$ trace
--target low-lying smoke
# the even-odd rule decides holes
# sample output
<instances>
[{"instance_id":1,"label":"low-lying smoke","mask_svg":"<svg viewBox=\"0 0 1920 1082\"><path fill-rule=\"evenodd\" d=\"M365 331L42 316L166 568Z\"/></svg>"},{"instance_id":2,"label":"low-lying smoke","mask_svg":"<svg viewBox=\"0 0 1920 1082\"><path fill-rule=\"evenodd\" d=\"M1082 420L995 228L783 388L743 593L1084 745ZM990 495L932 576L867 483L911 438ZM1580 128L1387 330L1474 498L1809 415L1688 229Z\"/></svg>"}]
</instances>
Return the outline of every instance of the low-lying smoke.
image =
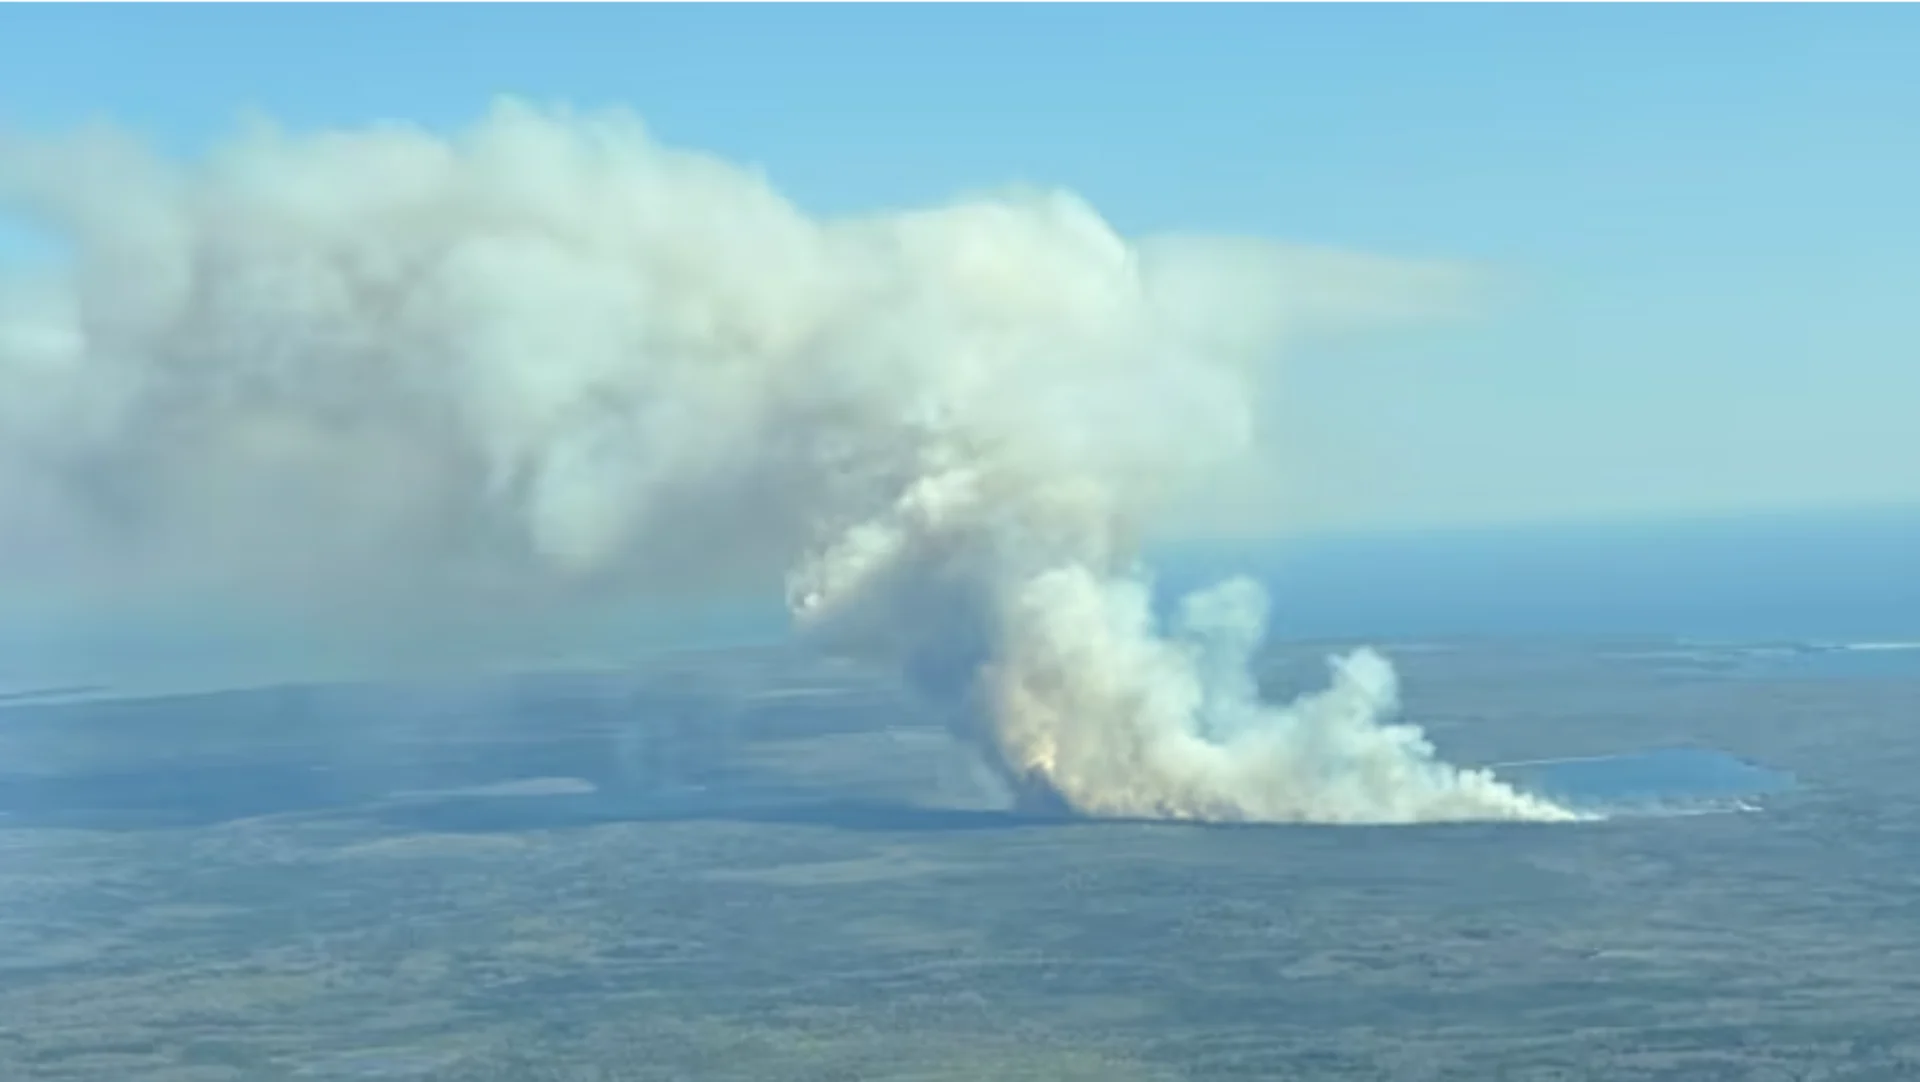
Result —
<instances>
[{"instance_id":1,"label":"low-lying smoke","mask_svg":"<svg viewBox=\"0 0 1920 1082\"><path fill-rule=\"evenodd\" d=\"M12 283L0 299L0 565L11 588L30 580L123 595L163 591L292 605L310 618L460 624L565 613L608 597L698 593L778 569L797 623L826 644L897 664L1024 796L1094 815L1355 822L1567 818L1563 810L1437 760L1417 729L1393 724L1395 674L1370 651L1336 661L1331 688L1282 707L1261 703L1247 665L1266 618L1260 589L1240 580L1188 598L1170 635L1157 631L1134 544L1192 486L1251 446L1256 368L1302 323L1418 301L1425 271L1244 241L1122 238L1079 199L1049 190L977 198L930 210L830 221L808 218L749 170L659 145L625 116L582 118L506 104L456 140L398 127L298 137L259 127L184 168L107 131L0 148L0 181L11 201L67 242L73 259L56 280Z\"/></svg>"}]
</instances>

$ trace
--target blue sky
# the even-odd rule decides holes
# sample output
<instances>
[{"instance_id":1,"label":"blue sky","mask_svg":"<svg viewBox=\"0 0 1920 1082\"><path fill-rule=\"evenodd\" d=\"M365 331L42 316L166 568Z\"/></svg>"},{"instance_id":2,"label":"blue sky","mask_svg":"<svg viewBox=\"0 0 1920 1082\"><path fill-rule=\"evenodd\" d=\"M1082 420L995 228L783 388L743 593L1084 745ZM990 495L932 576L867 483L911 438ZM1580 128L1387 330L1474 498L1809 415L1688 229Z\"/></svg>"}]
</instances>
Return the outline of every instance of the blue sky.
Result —
<instances>
[{"instance_id":1,"label":"blue sky","mask_svg":"<svg viewBox=\"0 0 1920 1082\"><path fill-rule=\"evenodd\" d=\"M1011 180L1065 185L1085 195L1125 232L1173 229L1242 233L1472 264L1490 283L1482 310L1466 322L1312 347L1294 358L1269 414L1283 452L1286 513L1317 525L1361 528L1920 501L1920 139L1919 10L1909 6L1154 6L199 6L8 6L0 9L0 125L42 132L108 116L180 152L206 146L249 108L302 128L396 118L447 128L473 120L495 94L635 109L666 138L760 165L800 203L827 213L922 203Z\"/></svg>"}]
</instances>

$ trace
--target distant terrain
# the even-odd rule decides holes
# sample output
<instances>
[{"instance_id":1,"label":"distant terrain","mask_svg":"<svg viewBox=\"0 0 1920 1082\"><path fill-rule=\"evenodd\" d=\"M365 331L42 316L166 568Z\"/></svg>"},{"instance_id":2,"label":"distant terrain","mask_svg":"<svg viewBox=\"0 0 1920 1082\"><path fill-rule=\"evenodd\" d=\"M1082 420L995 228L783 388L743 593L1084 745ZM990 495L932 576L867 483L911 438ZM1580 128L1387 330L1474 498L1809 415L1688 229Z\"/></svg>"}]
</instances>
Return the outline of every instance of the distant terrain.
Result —
<instances>
[{"instance_id":1,"label":"distant terrain","mask_svg":"<svg viewBox=\"0 0 1920 1082\"><path fill-rule=\"evenodd\" d=\"M777 648L666 654L629 669L466 683L282 688L127 701L72 694L0 704L0 1077L10 1080L336 1080L1357 1079L1886 1079L1920 1078L1920 793L1920 651L1721 647L1612 639L1604 643L1412 642L1385 646L1403 669L1411 715L1455 762L1500 763L1667 747L1714 748L1795 778L1751 812L1540 826L1388 828L1218 827L1022 819L1006 814L937 728L882 675ZM1322 647L1296 643L1272 653L1263 678L1280 694L1317 681Z\"/></svg>"},{"instance_id":2,"label":"distant terrain","mask_svg":"<svg viewBox=\"0 0 1920 1082\"><path fill-rule=\"evenodd\" d=\"M1271 634L1288 641L1551 640L1562 642L1689 639L1725 642L1920 641L1920 507L1564 524L1228 541L1162 541L1145 554L1164 602L1227 575L1246 574L1265 582L1274 598ZM79 608L9 596L0 611L0 696L54 688L201 689L408 668L494 667L544 658L546 667L626 667L636 652L689 646L761 646L783 642L789 624L776 576L701 605L660 605L623 599L538 622L523 617L395 629L377 612L368 624L330 633L325 622L223 609L198 596L145 607L122 602Z\"/></svg>"}]
</instances>

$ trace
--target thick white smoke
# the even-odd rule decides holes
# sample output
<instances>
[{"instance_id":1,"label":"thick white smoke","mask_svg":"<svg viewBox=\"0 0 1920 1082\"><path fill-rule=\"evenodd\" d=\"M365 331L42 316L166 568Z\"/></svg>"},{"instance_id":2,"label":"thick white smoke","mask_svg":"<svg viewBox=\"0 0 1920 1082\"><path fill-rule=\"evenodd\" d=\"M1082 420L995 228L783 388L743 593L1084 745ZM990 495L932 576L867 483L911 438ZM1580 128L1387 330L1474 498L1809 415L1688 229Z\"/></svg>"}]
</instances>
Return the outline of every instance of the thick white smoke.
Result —
<instances>
[{"instance_id":1,"label":"thick white smoke","mask_svg":"<svg viewBox=\"0 0 1920 1082\"><path fill-rule=\"evenodd\" d=\"M899 664L1020 792L1095 815L1341 822L1568 818L1562 810L1438 761L1416 728L1393 725L1393 670L1371 652L1337 661L1331 689L1281 708L1261 703L1247 666L1265 620L1259 589L1241 581L1189 599L1172 635L1156 632L1134 541L1175 499L1251 444L1254 367L1302 320L1353 314L1418 293L1420 272L1247 242L1122 239L1085 204L1061 192L1027 192L857 220L811 220L748 170L658 145L630 118L581 118L505 104L456 141L398 127L301 138L255 129L190 168L173 167L109 132L0 149L0 177L12 201L71 243L73 259L60 281L13 284L0 299L0 564L9 583L61 581L109 593L161 589L288 603L315 618L442 612L459 621L514 619L611 596L700 591L780 570L798 623L827 643Z\"/></svg>"}]
</instances>

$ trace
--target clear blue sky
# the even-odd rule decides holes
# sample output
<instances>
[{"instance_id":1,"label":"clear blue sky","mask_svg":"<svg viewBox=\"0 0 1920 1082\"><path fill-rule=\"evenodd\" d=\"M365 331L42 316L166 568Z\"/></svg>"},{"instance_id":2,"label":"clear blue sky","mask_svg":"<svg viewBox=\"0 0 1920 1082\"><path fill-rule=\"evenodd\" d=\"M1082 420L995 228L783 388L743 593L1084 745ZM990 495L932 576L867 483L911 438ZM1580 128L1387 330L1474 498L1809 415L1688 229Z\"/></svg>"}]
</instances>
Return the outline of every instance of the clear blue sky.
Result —
<instances>
[{"instance_id":1,"label":"clear blue sky","mask_svg":"<svg viewBox=\"0 0 1920 1082\"><path fill-rule=\"evenodd\" d=\"M1083 193L1125 231L1198 228L1474 263L1496 283L1488 308L1468 324L1314 349L1297 359L1273 418L1295 460L1288 491L1326 525L1400 525L1920 501L1920 9L1912 6L968 6L7 6L0 9L0 125L46 131L105 115L180 151L204 147L250 107L300 128L397 118L448 128L474 119L494 94L634 108L667 138L759 164L800 203L825 212L919 203L1012 180L1062 184Z\"/></svg>"}]
</instances>

